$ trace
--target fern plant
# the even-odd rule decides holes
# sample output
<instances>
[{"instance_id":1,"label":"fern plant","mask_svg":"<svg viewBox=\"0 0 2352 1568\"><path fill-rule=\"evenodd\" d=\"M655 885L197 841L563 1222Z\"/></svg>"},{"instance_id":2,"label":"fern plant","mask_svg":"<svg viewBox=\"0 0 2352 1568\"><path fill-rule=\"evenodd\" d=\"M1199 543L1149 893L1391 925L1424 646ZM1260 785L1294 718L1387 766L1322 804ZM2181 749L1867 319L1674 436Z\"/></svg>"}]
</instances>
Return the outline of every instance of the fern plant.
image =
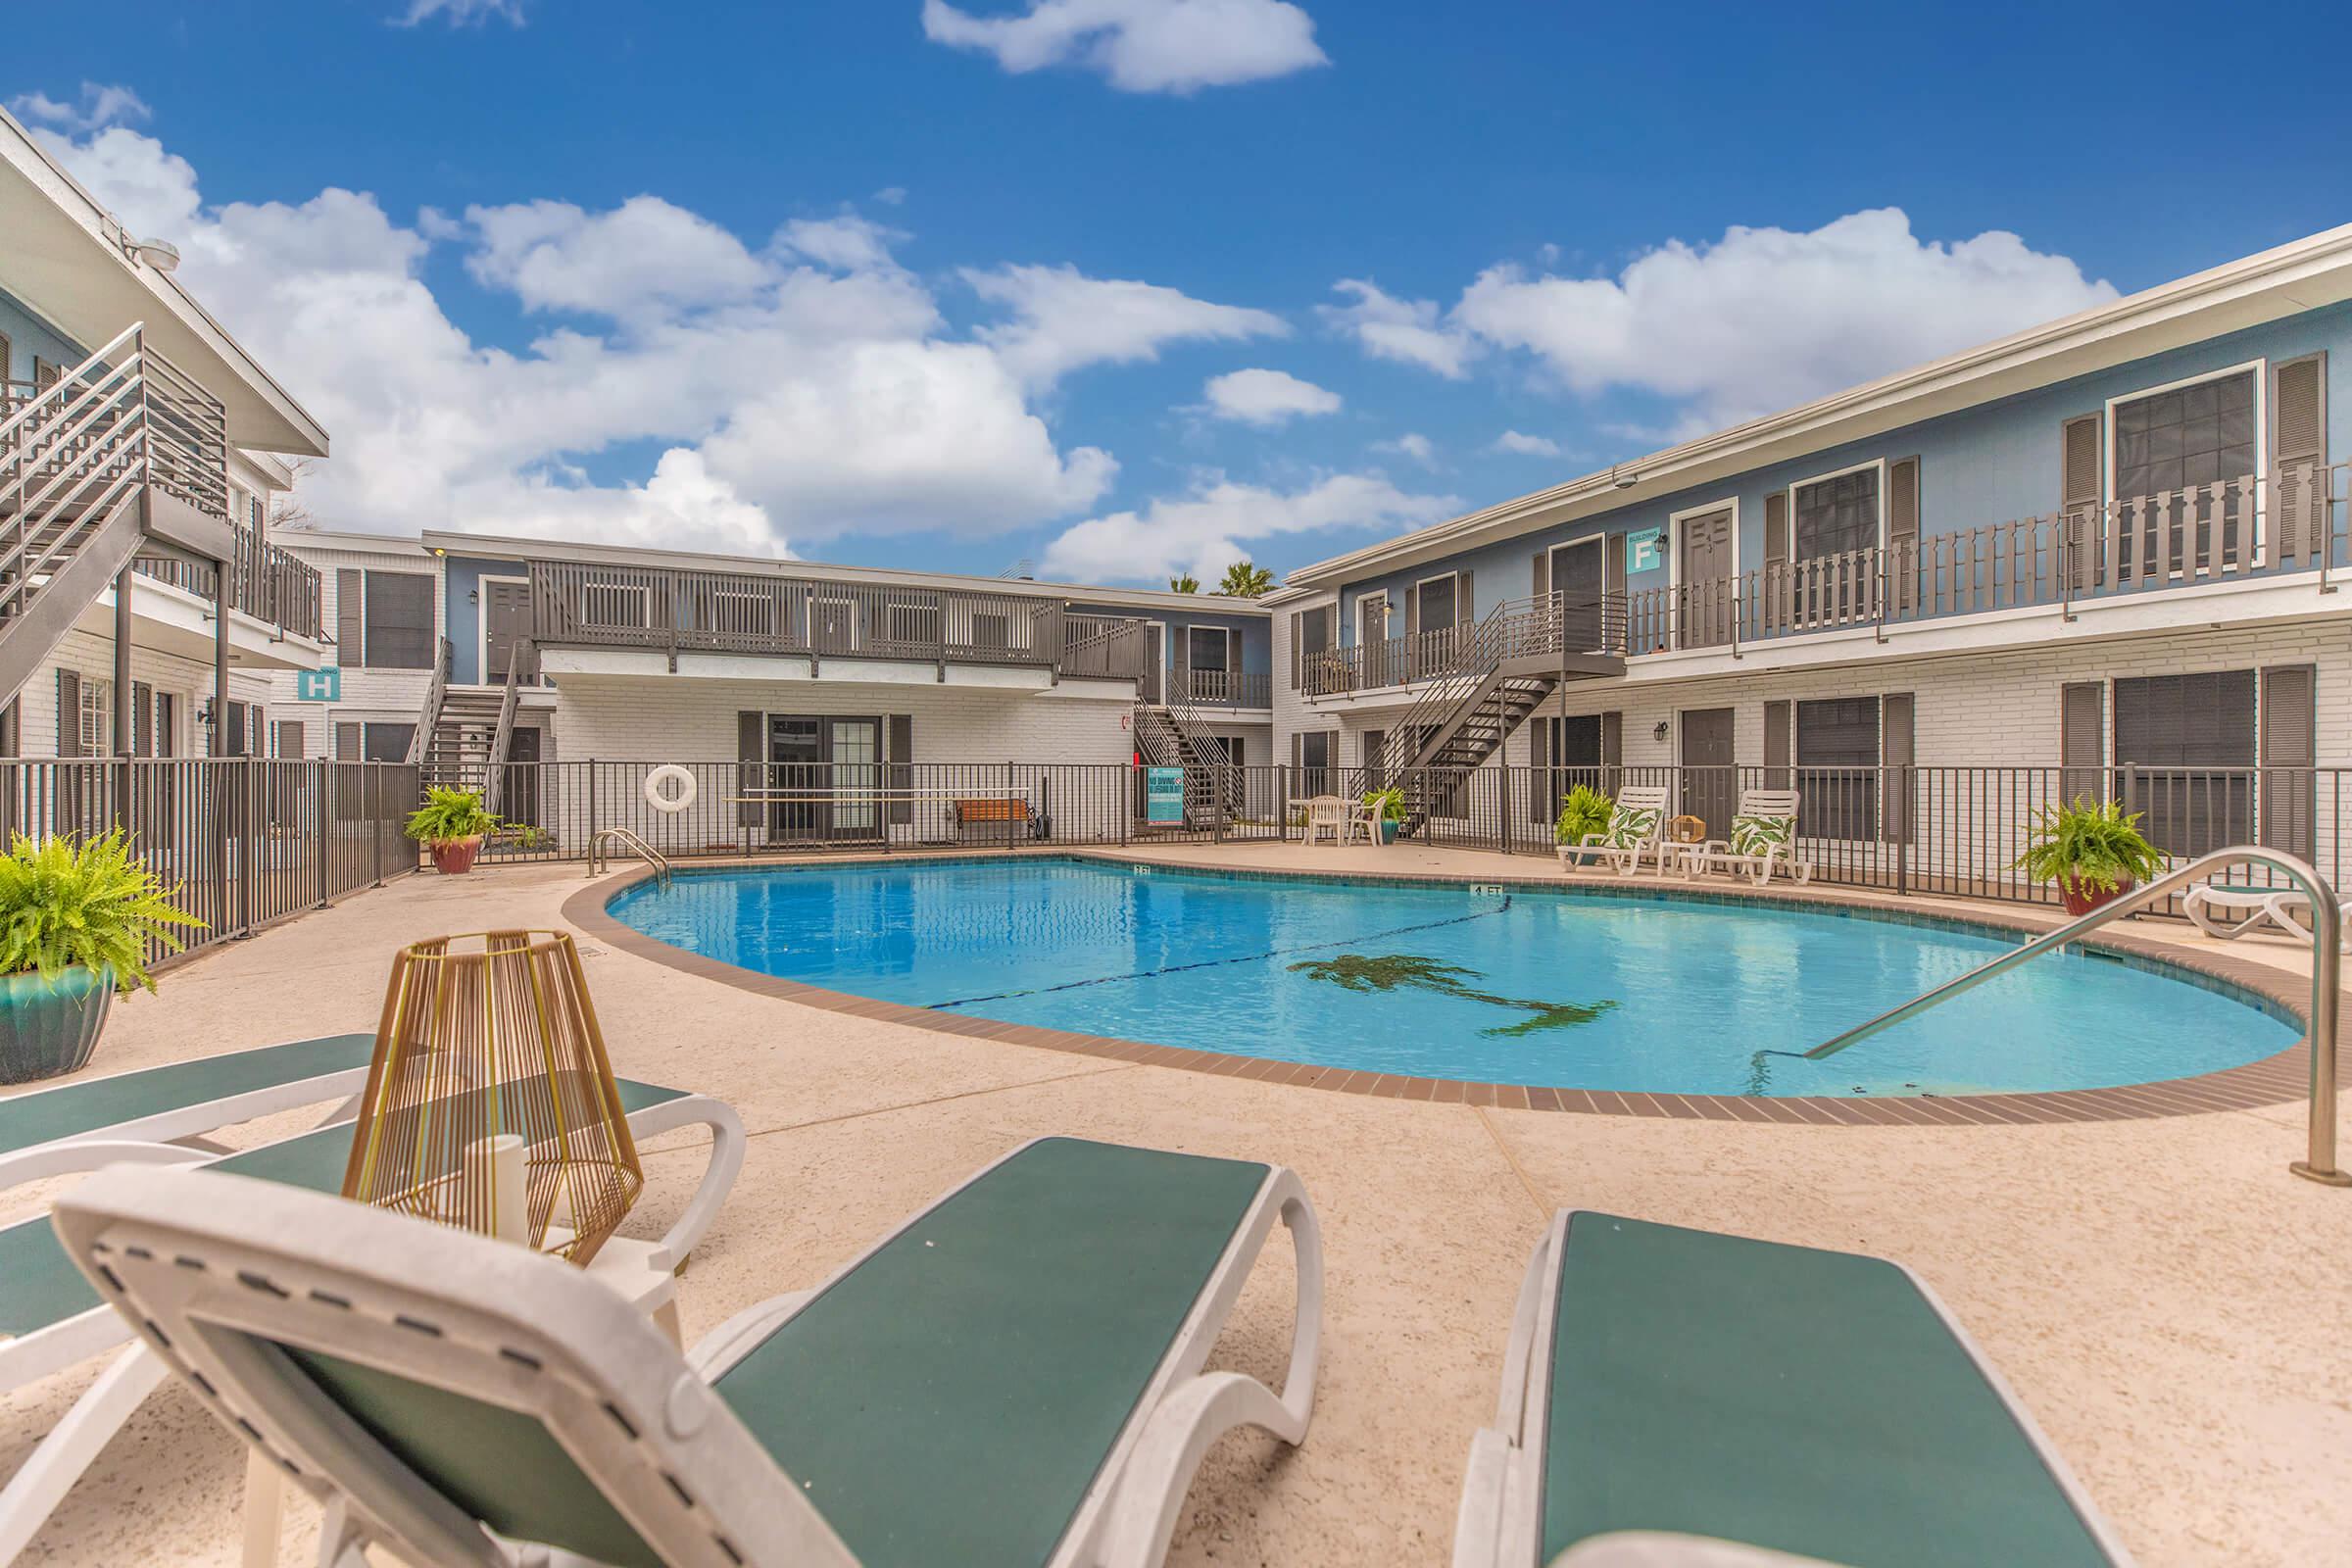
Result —
<instances>
[{"instance_id":1,"label":"fern plant","mask_svg":"<svg viewBox=\"0 0 2352 1568\"><path fill-rule=\"evenodd\" d=\"M413 839L428 844L443 844L488 835L499 827L497 818L488 812L478 792L436 787L428 789L425 802L409 816L403 831Z\"/></svg>"},{"instance_id":2,"label":"fern plant","mask_svg":"<svg viewBox=\"0 0 2352 1568\"><path fill-rule=\"evenodd\" d=\"M2120 803L2081 797L2062 806L2045 806L2035 813L2025 850L2013 865L2038 881L2070 884L2082 890L2115 893L2128 881L2146 882L2163 874L2166 858L2137 830L2142 814L2126 812Z\"/></svg>"},{"instance_id":3,"label":"fern plant","mask_svg":"<svg viewBox=\"0 0 2352 1568\"><path fill-rule=\"evenodd\" d=\"M172 903L180 888L166 887L150 865L134 858L127 835L119 830L81 842L66 835L37 842L19 834L0 863L0 974L37 973L52 985L70 967L80 965L99 975L111 969L118 990L156 989L146 966L149 942L172 953L184 947L172 928L204 929L204 922Z\"/></svg>"},{"instance_id":4,"label":"fern plant","mask_svg":"<svg viewBox=\"0 0 2352 1568\"><path fill-rule=\"evenodd\" d=\"M1589 836L1606 832L1613 818L1615 807L1611 798L1587 786L1578 785L1564 797L1555 824L1555 842L1564 845L1582 845Z\"/></svg>"},{"instance_id":5,"label":"fern plant","mask_svg":"<svg viewBox=\"0 0 2352 1568\"><path fill-rule=\"evenodd\" d=\"M1367 792L1363 798L1363 806L1376 813L1377 820L1402 823L1406 813L1406 805L1403 792L1399 787L1392 786Z\"/></svg>"}]
</instances>

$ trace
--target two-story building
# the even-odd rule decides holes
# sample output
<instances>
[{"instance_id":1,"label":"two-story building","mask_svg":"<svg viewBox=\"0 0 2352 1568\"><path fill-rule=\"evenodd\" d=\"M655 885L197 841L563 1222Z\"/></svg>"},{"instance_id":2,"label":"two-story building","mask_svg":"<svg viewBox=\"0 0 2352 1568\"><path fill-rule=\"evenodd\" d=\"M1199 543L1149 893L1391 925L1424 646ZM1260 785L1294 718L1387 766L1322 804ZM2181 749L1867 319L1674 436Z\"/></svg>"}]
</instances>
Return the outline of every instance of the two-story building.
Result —
<instances>
[{"instance_id":1,"label":"two-story building","mask_svg":"<svg viewBox=\"0 0 2352 1568\"><path fill-rule=\"evenodd\" d=\"M1297 570L1275 594L1278 743L1298 765L1378 772L1422 764L1676 770L1681 808L1723 832L1744 767L1814 787L1799 831L1829 840L1896 832L1912 808L1835 783L1868 768L1956 769L2001 765L2060 768L2069 793L2116 794L2114 769L2131 769L2159 844L2178 853L2249 837L2304 848L2325 803L2305 781L2255 790L2252 770L2341 760L2352 705L2352 603L2335 591L2348 563L2344 466L2352 397L2335 393L2352 363L2352 227L2337 229ZM1557 791L1535 788L1513 808L1547 821Z\"/></svg>"},{"instance_id":2,"label":"two-story building","mask_svg":"<svg viewBox=\"0 0 2352 1568\"><path fill-rule=\"evenodd\" d=\"M0 113L0 699L9 703L0 729L7 754L29 757L272 755L280 741L269 709L270 672L316 668L328 658L317 574L270 540L272 501L292 484L284 457L323 456L327 435L172 276L176 256L155 237L132 235L55 164L19 122Z\"/></svg>"}]
</instances>

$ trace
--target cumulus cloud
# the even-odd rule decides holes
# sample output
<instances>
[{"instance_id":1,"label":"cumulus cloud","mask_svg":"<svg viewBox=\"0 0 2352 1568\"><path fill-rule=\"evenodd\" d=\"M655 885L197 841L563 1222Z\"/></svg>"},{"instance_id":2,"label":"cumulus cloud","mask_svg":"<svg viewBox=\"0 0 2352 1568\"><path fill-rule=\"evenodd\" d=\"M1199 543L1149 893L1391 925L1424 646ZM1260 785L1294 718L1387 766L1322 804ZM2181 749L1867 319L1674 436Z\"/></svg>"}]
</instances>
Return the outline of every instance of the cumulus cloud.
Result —
<instances>
[{"instance_id":1,"label":"cumulus cloud","mask_svg":"<svg viewBox=\"0 0 2352 1568\"><path fill-rule=\"evenodd\" d=\"M412 27L436 18L448 21L454 27L482 24L495 18L519 27L524 22L522 0L411 0L405 11L391 19L395 25Z\"/></svg>"},{"instance_id":2,"label":"cumulus cloud","mask_svg":"<svg viewBox=\"0 0 2352 1568\"><path fill-rule=\"evenodd\" d=\"M991 270L965 270L963 279L982 299L1006 314L1010 319L981 328L978 334L1024 381L1044 387L1084 365L1155 361L1162 345L1182 340L1226 340L1288 335L1288 323L1269 312L1196 300L1173 288L1130 280L1092 278L1070 267L1010 266Z\"/></svg>"},{"instance_id":3,"label":"cumulus cloud","mask_svg":"<svg viewBox=\"0 0 2352 1568\"><path fill-rule=\"evenodd\" d=\"M1557 443L1547 438L1524 433L1514 429L1505 431L1491 444L1490 450L1495 453L1552 458L1560 457L1562 449Z\"/></svg>"},{"instance_id":4,"label":"cumulus cloud","mask_svg":"<svg viewBox=\"0 0 2352 1568\"><path fill-rule=\"evenodd\" d=\"M1233 560L1254 559L1251 544L1294 533L1343 530L1389 531L1430 523L1461 511L1462 502L1452 496L1408 493L1378 474L1342 473L1325 475L1303 489L1289 492L1204 475L1184 495L1154 499L1143 511L1124 511L1081 522L1061 533L1049 548L1045 566L1050 574L1096 581L1157 581L1182 570L1211 580Z\"/></svg>"},{"instance_id":5,"label":"cumulus cloud","mask_svg":"<svg viewBox=\"0 0 2352 1568\"><path fill-rule=\"evenodd\" d=\"M1355 339L1361 349L1372 357L1418 365L1450 379L1462 379L1480 348L1467 331L1445 322L1435 301L1410 301L1391 296L1368 280L1349 279L1334 284L1335 291L1350 297L1348 305L1318 307L1318 313L1331 326Z\"/></svg>"},{"instance_id":6,"label":"cumulus cloud","mask_svg":"<svg viewBox=\"0 0 2352 1568\"><path fill-rule=\"evenodd\" d=\"M1017 74L1063 64L1097 72L1121 91L1189 94L1204 87L1269 79L1329 63L1315 39L1312 18L1289 0L1031 0L1026 13L1000 17L975 16L944 0L924 0L921 24L931 41L992 55L1005 72Z\"/></svg>"},{"instance_id":7,"label":"cumulus cloud","mask_svg":"<svg viewBox=\"0 0 2352 1568\"><path fill-rule=\"evenodd\" d=\"M1352 279L1338 285L1354 303L1324 312L1374 356L1414 362L1456 379L1482 349L1523 352L1565 387L1583 395L1626 387L1677 400L1701 427L1724 424L1800 402L2118 297L2108 281L2090 279L2066 256L2034 251L2015 233L1993 230L1955 243L1920 239L1899 208L1855 212L1810 231L1735 226L1713 243L1671 242L1641 256L1613 277L1567 277L1497 265L1477 277L1448 312L1428 301L1400 301Z\"/></svg>"},{"instance_id":8,"label":"cumulus cloud","mask_svg":"<svg viewBox=\"0 0 2352 1568\"><path fill-rule=\"evenodd\" d=\"M114 125L144 122L152 118L152 109L128 86L83 80L76 102L62 102L37 91L9 99L9 108L25 122L67 132L86 132Z\"/></svg>"},{"instance_id":9,"label":"cumulus cloud","mask_svg":"<svg viewBox=\"0 0 2352 1568\"><path fill-rule=\"evenodd\" d=\"M1343 406L1340 395L1282 371L1264 368L1247 368L1212 377L1203 385L1207 411L1214 416L1265 428L1277 428L1295 417L1334 414Z\"/></svg>"},{"instance_id":10,"label":"cumulus cloud","mask_svg":"<svg viewBox=\"0 0 2352 1568\"><path fill-rule=\"evenodd\" d=\"M445 526L769 554L845 531L997 530L1078 515L1101 501L1118 467L1105 451L1062 448L1029 403L1032 370L1149 350L1151 332L1073 342L1083 312L1043 312L1007 351L952 335L929 289L887 258L891 233L848 217L790 223L759 253L698 215L649 196L601 212L546 201L397 221L368 194L329 188L302 202L206 204L193 169L149 135L120 127L47 139L71 170L134 230L177 243L188 286L332 432L335 456L304 475L304 504L328 526L394 531ZM452 320L422 277L434 247L460 247L471 278L524 309L566 316L521 349L479 344ZM643 479L592 478L586 466L599 453L641 444L654 454ZM1096 281L1065 270L1052 292L1084 295Z\"/></svg>"},{"instance_id":11,"label":"cumulus cloud","mask_svg":"<svg viewBox=\"0 0 2352 1568\"><path fill-rule=\"evenodd\" d=\"M1407 432L1395 438L1372 443L1371 450L1405 457L1427 467L1437 467L1436 449L1429 437L1417 432Z\"/></svg>"}]
</instances>

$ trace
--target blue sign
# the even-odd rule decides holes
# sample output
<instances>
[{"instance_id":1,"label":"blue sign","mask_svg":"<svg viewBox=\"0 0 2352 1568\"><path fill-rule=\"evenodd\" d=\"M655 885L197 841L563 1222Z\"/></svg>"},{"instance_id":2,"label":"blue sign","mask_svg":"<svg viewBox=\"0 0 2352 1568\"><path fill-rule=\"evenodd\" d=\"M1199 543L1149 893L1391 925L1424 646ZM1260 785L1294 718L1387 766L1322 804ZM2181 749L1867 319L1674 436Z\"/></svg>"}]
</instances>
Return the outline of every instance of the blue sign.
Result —
<instances>
[{"instance_id":1,"label":"blue sign","mask_svg":"<svg viewBox=\"0 0 2352 1568\"><path fill-rule=\"evenodd\" d=\"M340 667L328 666L314 670L297 671L297 697L299 701L333 703L340 701Z\"/></svg>"},{"instance_id":2,"label":"blue sign","mask_svg":"<svg viewBox=\"0 0 2352 1568\"><path fill-rule=\"evenodd\" d=\"M1662 565L1662 527L1653 526L1645 529L1628 531L1626 535L1626 571L1632 573L1656 569Z\"/></svg>"},{"instance_id":3,"label":"blue sign","mask_svg":"<svg viewBox=\"0 0 2352 1568\"><path fill-rule=\"evenodd\" d=\"M1146 769L1147 823L1158 825L1181 825L1184 820L1185 770L1172 766L1152 766Z\"/></svg>"}]
</instances>

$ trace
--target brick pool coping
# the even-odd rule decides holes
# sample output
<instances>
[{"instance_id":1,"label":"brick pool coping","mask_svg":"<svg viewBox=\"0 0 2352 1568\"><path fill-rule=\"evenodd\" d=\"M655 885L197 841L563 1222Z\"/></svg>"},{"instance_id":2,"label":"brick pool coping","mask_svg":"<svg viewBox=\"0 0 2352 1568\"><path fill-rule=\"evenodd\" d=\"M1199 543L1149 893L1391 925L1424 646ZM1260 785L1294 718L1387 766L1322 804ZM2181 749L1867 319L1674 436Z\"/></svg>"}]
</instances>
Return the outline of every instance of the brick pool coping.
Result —
<instances>
[{"instance_id":1,"label":"brick pool coping","mask_svg":"<svg viewBox=\"0 0 2352 1568\"><path fill-rule=\"evenodd\" d=\"M561 917L586 935L642 958L741 990L841 1014L889 1021L939 1033L1273 1083L1403 1100L1518 1109L1823 1126L1991 1126L2145 1119L2277 1105L2306 1095L2311 1063L2302 1041L2267 1058L2191 1077L2111 1088L2015 1094L1825 1097L1720 1096L1601 1091L1426 1078L1192 1050L960 1015L836 991L729 964L649 937L610 915L606 906L618 893L656 873L643 865L592 883L564 901ZM1016 854L1243 879L1313 878L1366 884L1486 886L1573 891L1640 901L1801 906L1859 912L1869 917L2027 937L2058 928L2064 917L2028 906L1996 917L1970 908L1946 909L1926 899L1890 904L1817 887L1690 887L1582 876L1344 871L1195 865L1100 851L1063 849ZM2185 950L2111 927L2082 946L2174 968L2230 990L2252 993L2267 1009L2301 1024L2306 1018L2310 982L2284 971L2223 954ZM708 869L1006 858L949 853L714 861ZM2349 1017L2338 1029L2339 1053L2352 1027Z\"/></svg>"}]
</instances>

